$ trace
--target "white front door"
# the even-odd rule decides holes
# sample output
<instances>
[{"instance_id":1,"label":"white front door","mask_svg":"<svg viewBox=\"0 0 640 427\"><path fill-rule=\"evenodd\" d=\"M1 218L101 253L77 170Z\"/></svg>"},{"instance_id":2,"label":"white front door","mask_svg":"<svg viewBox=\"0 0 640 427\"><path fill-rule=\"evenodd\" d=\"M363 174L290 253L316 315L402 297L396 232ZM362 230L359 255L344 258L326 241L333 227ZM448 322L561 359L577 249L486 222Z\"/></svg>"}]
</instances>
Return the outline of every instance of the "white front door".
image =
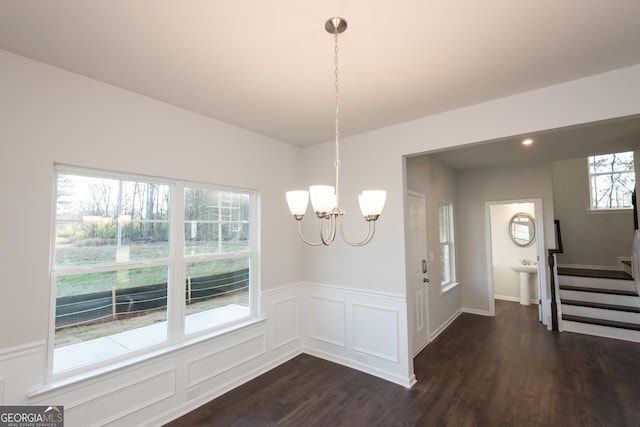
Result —
<instances>
[{"instance_id":1,"label":"white front door","mask_svg":"<svg viewBox=\"0 0 640 427\"><path fill-rule=\"evenodd\" d=\"M428 306L428 281L427 248L425 202L424 195L408 191L408 213L409 235L409 260L410 264L409 279L410 283L409 296L410 309L412 313L411 325L413 354L415 355L427 345L429 341Z\"/></svg>"}]
</instances>

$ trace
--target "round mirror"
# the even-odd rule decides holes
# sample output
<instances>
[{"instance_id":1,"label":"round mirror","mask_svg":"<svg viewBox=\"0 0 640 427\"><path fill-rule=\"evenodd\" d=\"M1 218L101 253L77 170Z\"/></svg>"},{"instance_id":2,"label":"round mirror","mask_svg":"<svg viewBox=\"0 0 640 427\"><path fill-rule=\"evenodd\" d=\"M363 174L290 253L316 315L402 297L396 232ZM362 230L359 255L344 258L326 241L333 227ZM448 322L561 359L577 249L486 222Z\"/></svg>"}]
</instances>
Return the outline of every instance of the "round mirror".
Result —
<instances>
[{"instance_id":1,"label":"round mirror","mask_svg":"<svg viewBox=\"0 0 640 427\"><path fill-rule=\"evenodd\" d=\"M509 234L512 240L517 246L526 247L532 244L535 239L535 223L533 217L527 213L521 212L515 214L511 219L509 225Z\"/></svg>"}]
</instances>

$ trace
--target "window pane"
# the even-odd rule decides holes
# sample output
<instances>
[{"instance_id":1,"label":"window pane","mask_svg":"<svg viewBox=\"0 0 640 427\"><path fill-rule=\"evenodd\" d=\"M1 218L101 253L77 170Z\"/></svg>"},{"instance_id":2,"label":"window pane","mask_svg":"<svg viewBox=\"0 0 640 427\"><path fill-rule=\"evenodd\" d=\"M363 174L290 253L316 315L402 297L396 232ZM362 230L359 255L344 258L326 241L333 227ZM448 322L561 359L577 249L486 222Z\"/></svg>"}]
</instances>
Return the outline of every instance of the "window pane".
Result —
<instances>
[{"instance_id":1,"label":"window pane","mask_svg":"<svg viewBox=\"0 0 640 427\"><path fill-rule=\"evenodd\" d=\"M632 208L632 203L631 197L635 186L634 159L633 152L625 152L593 156L588 157L590 178L589 179L591 203L591 209L617 209Z\"/></svg>"},{"instance_id":2,"label":"window pane","mask_svg":"<svg viewBox=\"0 0 640 427\"><path fill-rule=\"evenodd\" d=\"M250 293L250 275L251 257L255 249L250 241L253 200L253 192L190 186L186 183L150 178L141 179L89 170L81 171L62 168L57 170L54 237L51 272L55 312L51 314L54 324L53 375L150 347L159 348L167 339L171 323L185 321L186 334L225 325L251 317L250 302L256 296ZM184 201L185 211L176 215L182 222L172 225L171 204L174 193ZM182 241L170 241L170 226L177 226L184 231L184 253L174 251ZM184 301L169 298L171 288L184 295ZM180 319L182 312L180 304L185 304L186 319ZM170 266L184 266L170 272Z\"/></svg>"},{"instance_id":3,"label":"window pane","mask_svg":"<svg viewBox=\"0 0 640 427\"><path fill-rule=\"evenodd\" d=\"M59 173L57 187L55 253L55 267L74 266L164 258L169 257L169 225L168 220L170 187L164 184L132 182Z\"/></svg>"},{"instance_id":4,"label":"window pane","mask_svg":"<svg viewBox=\"0 0 640 427\"><path fill-rule=\"evenodd\" d=\"M450 252L449 254L450 248L448 244L442 244L441 247L441 283L450 283Z\"/></svg>"},{"instance_id":5,"label":"window pane","mask_svg":"<svg viewBox=\"0 0 640 427\"><path fill-rule=\"evenodd\" d=\"M83 365L82 360L86 358L86 363L92 363L162 342L167 339L166 317L168 266L155 267L71 275L58 277L56 283L56 300L54 373Z\"/></svg>"},{"instance_id":6,"label":"window pane","mask_svg":"<svg viewBox=\"0 0 640 427\"><path fill-rule=\"evenodd\" d=\"M185 255L196 255L248 251L250 247L250 223L250 195L246 193L187 187L185 191L185 223L184 227L185 245Z\"/></svg>"},{"instance_id":7,"label":"window pane","mask_svg":"<svg viewBox=\"0 0 640 427\"><path fill-rule=\"evenodd\" d=\"M635 184L635 174L632 172L607 175L597 175L591 177L591 185L593 208L598 209L605 209L628 208L632 207L632 195Z\"/></svg>"},{"instance_id":8,"label":"window pane","mask_svg":"<svg viewBox=\"0 0 640 427\"><path fill-rule=\"evenodd\" d=\"M186 307L187 317L185 324L186 333L191 333L221 325L249 316L249 273L250 259L246 257L187 263Z\"/></svg>"},{"instance_id":9,"label":"window pane","mask_svg":"<svg viewBox=\"0 0 640 427\"><path fill-rule=\"evenodd\" d=\"M439 209L439 233L440 243L448 242L449 238L449 208L448 204L444 202L440 202Z\"/></svg>"},{"instance_id":10,"label":"window pane","mask_svg":"<svg viewBox=\"0 0 640 427\"><path fill-rule=\"evenodd\" d=\"M439 227L440 249L440 260L441 282L442 285L448 284L454 280L453 275L454 268L453 247L453 238L454 234L453 225L452 203L440 200L439 205Z\"/></svg>"},{"instance_id":11,"label":"window pane","mask_svg":"<svg viewBox=\"0 0 640 427\"><path fill-rule=\"evenodd\" d=\"M622 153L617 153L594 156L590 156L589 158L590 174L619 172L630 171L634 171L634 161L633 152L626 152Z\"/></svg>"}]
</instances>

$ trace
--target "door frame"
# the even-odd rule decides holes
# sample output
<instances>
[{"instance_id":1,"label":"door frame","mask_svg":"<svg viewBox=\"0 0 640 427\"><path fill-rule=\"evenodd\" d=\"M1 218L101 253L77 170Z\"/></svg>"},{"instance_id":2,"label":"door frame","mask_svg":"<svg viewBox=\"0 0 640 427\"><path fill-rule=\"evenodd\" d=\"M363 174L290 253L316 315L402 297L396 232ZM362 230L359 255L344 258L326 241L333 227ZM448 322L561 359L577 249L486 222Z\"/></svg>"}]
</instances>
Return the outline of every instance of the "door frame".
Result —
<instances>
[{"instance_id":1,"label":"door frame","mask_svg":"<svg viewBox=\"0 0 640 427\"><path fill-rule=\"evenodd\" d=\"M544 215L543 204L541 198L526 198L521 199L490 201L485 202L485 219L487 264L487 287L489 303L489 315L495 316L495 305L493 283L493 264L491 230L491 217L490 206L517 203L533 203L536 222L536 251L538 260L538 285L539 307L539 320L550 329L550 301L547 291L547 274L545 248Z\"/></svg>"}]
</instances>

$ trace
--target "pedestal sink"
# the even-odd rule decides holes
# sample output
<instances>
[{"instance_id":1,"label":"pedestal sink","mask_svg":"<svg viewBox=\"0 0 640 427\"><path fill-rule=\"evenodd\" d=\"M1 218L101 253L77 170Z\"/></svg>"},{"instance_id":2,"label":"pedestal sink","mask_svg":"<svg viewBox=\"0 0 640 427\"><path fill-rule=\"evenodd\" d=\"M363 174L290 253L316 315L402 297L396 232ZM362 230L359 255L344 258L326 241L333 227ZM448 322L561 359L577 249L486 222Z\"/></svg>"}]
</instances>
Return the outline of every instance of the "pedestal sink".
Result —
<instances>
[{"instance_id":1,"label":"pedestal sink","mask_svg":"<svg viewBox=\"0 0 640 427\"><path fill-rule=\"evenodd\" d=\"M537 265L513 264L510 268L519 273L520 283L520 305L530 305L530 297L529 282L529 278L532 273L537 273Z\"/></svg>"}]
</instances>

